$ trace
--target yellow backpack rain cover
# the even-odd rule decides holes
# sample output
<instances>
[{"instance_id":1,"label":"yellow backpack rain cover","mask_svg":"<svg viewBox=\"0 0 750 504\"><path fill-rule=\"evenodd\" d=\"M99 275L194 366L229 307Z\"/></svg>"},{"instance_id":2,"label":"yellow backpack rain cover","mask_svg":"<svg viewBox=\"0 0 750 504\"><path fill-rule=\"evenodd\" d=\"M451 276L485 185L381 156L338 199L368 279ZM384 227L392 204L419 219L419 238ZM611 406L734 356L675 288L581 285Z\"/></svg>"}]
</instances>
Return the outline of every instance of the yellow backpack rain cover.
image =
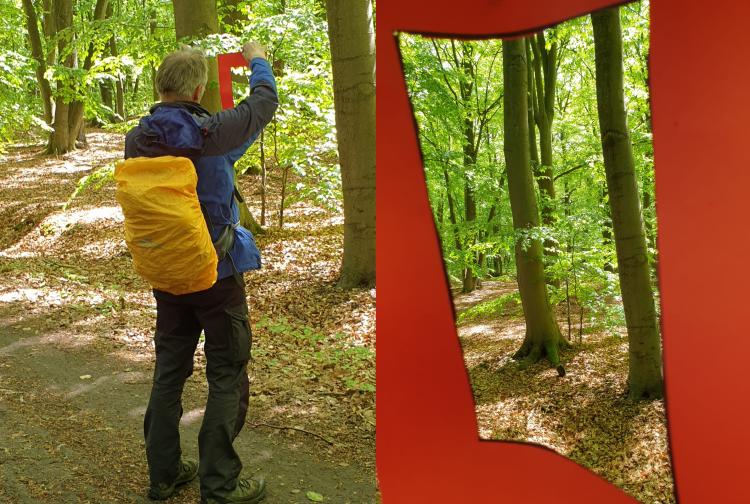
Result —
<instances>
[{"instance_id":1,"label":"yellow backpack rain cover","mask_svg":"<svg viewBox=\"0 0 750 504\"><path fill-rule=\"evenodd\" d=\"M125 219L125 240L132 257L135 270L155 289L178 295L200 291L210 288L217 280L217 255L201 210L196 190L197 176L192 160L183 157L163 156L154 158L139 157L118 162L115 169L116 198L122 208Z\"/></svg>"}]
</instances>

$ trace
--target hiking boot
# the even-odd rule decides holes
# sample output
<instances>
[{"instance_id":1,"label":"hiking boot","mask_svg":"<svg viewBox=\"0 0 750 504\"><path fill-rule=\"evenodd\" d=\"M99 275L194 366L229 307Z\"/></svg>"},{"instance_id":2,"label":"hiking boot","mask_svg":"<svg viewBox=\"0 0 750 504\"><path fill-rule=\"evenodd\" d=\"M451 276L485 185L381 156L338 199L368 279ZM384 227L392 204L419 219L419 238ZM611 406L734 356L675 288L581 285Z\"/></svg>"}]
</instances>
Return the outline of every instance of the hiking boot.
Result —
<instances>
[{"instance_id":1,"label":"hiking boot","mask_svg":"<svg viewBox=\"0 0 750 504\"><path fill-rule=\"evenodd\" d=\"M202 500L202 504L255 504L261 502L265 497L265 481L262 477L257 479L246 479L238 480L237 486L231 493L224 497L212 497Z\"/></svg>"},{"instance_id":2,"label":"hiking boot","mask_svg":"<svg viewBox=\"0 0 750 504\"><path fill-rule=\"evenodd\" d=\"M191 459L181 459L177 478L170 484L164 483L152 484L147 495L153 500L165 500L174 494L176 487L189 482L197 476L198 472L198 463Z\"/></svg>"}]
</instances>

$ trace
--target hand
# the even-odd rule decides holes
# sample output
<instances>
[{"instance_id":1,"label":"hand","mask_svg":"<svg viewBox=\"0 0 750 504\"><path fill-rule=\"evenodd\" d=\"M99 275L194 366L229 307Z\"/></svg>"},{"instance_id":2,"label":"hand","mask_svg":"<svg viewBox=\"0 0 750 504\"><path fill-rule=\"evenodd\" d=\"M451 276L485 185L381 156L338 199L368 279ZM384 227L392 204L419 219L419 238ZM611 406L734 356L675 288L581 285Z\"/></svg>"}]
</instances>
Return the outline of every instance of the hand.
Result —
<instances>
[{"instance_id":1,"label":"hand","mask_svg":"<svg viewBox=\"0 0 750 504\"><path fill-rule=\"evenodd\" d=\"M252 41L244 44L242 51L243 56L249 63L253 58L259 57L265 59L266 57L266 50L264 46L257 42Z\"/></svg>"}]
</instances>

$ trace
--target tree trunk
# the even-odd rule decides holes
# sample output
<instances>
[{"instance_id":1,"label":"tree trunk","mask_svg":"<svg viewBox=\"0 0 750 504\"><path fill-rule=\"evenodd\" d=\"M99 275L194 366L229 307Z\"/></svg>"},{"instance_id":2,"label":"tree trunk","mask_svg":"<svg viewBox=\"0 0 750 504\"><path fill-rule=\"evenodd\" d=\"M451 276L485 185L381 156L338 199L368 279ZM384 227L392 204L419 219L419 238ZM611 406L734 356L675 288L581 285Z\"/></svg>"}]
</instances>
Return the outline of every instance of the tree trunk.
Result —
<instances>
[{"instance_id":1,"label":"tree trunk","mask_svg":"<svg viewBox=\"0 0 750 504\"><path fill-rule=\"evenodd\" d=\"M51 136L47 151L49 154L61 154L69 151L69 104L64 97L65 92L63 83L58 82L55 100L55 108L53 122L53 127L54 131ZM54 0L54 8L55 26L58 33L72 25L73 12L72 5L72 0ZM58 38L58 53L62 55L73 34L67 34ZM71 52L62 63L69 68L73 68L74 64L74 56Z\"/></svg>"},{"instance_id":2,"label":"tree trunk","mask_svg":"<svg viewBox=\"0 0 750 504\"><path fill-rule=\"evenodd\" d=\"M458 251L462 251L462 246L457 227L457 216L455 211L455 207L450 187L450 180L448 170L446 166L443 166L443 172L446 188L446 193L449 211L449 218L455 242L455 246Z\"/></svg>"},{"instance_id":3,"label":"tree trunk","mask_svg":"<svg viewBox=\"0 0 750 504\"><path fill-rule=\"evenodd\" d=\"M44 52L38 26L38 18L32 0L22 0L23 6L26 16L27 26L32 56L36 63L35 71L40 90L44 113L44 119L47 124L52 124L52 94L50 84L48 80L45 76L46 68L46 62L44 56Z\"/></svg>"},{"instance_id":4,"label":"tree trunk","mask_svg":"<svg viewBox=\"0 0 750 504\"><path fill-rule=\"evenodd\" d=\"M156 86L156 74L157 68L155 63L150 64L150 71L152 86L152 93L153 101L155 102L159 100L159 95ZM154 38L157 26L157 15L155 9L151 9L150 13L149 30L151 37Z\"/></svg>"},{"instance_id":5,"label":"tree trunk","mask_svg":"<svg viewBox=\"0 0 750 504\"><path fill-rule=\"evenodd\" d=\"M513 222L516 231L528 232L539 226L539 214L530 164L527 105L527 72L523 39L503 40L504 108L504 149ZM518 239L515 245L515 253L519 288L526 324L526 334L521 347L513 357L517 359L524 359L523 365L535 362L545 355L561 376L565 373L558 355L559 347L565 344L549 303L544 275L542 245L539 239Z\"/></svg>"},{"instance_id":6,"label":"tree trunk","mask_svg":"<svg viewBox=\"0 0 750 504\"><path fill-rule=\"evenodd\" d=\"M531 42L533 35L525 39L525 43L527 67L527 84L528 88L527 93L528 127L529 137L530 159L532 166L532 172L536 174L539 169L540 165L535 129L535 119L537 115L535 108L536 97L535 90L535 83L533 71L533 66L529 64L532 60L531 51Z\"/></svg>"},{"instance_id":7,"label":"tree trunk","mask_svg":"<svg viewBox=\"0 0 750 504\"><path fill-rule=\"evenodd\" d=\"M199 38L211 34L218 33L218 18L215 0L173 0L176 36L178 40L185 38ZM221 109L220 95L218 85L218 66L215 58L208 58L208 79L205 92L201 101L201 105L213 114Z\"/></svg>"},{"instance_id":8,"label":"tree trunk","mask_svg":"<svg viewBox=\"0 0 750 504\"><path fill-rule=\"evenodd\" d=\"M43 41L45 45L46 55L46 63L47 67L54 65L57 58L57 52L56 47L53 42L57 30L56 27L56 23L55 10L53 4L53 0L43 0L42 4L44 12L43 13L42 21L44 36Z\"/></svg>"},{"instance_id":9,"label":"tree trunk","mask_svg":"<svg viewBox=\"0 0 750 504\"><path fill-rule=\"evenodd\" d=\"M464 76L460 81L459 89L464 113L463 144L464 184L464 199L465 221L467 232L465 242L465 248L470 251L476 240L475 222L476 218L476 203L471 174L475 168L477 159L476 136L475 125L470 113L472 106L472 97L475 77L472 46L467 42L463 42L462 58L460 64ZM472 292L477 286L477 277L472 269L477 260L470 260L464 269L462 291L466 293Z\"/></svg>"},{"instance_id":10,"label":"tree trunk","mask_svg":"<svg viewBox=\"0 0 750 504\"><path fill-rule=\"evenodd\" d=\"M375 50L371 0L327 0L328 29L332 60L336 122L344 204L344 248L340 286L344 288L352 288L356 286L374 286L375 280Z\"/></svg>"},{"instance_id":11,"label":"tree trunk","mask_svg":"<svg viewBox=\"0 0 750 504\"><path fill-rule=\"evenodd\" d=\"M663 397L661 350L653 293L651 287L645 236L642 219L633 157L624 102L622 40L618 7L591 14L594 32L595 50L597 102L602 145L618 263L621 290L629 339L629 397L634 399Z\"/></svg>"},{"instance_id":12,"label":"tree trunk","mask_svg":"<svg viewBox=\"0 0 750 504\"><path fill-rule=\"evenodd\" d=\"M124 84L122 77L118 76L115 82L115 110L118 121L122 122L126 120ZM118 53L117 44L115 36L113 35L109 42L110 53L112 57L117 57Z\"/></svg>"},{"instance_id":13,"label":"tree trunk","mask_svg":"<svg viewBox=\"0 0 750 504\"><path fill-rule=\"evenodd\" d=\"M553 167L552 130L554 115L554 101L557 76L556 66L557 62L557 42L552 43L551 48L547 51L544 31L529 38L529 44L534 56L533 65L535 100L534 112L535 122L539 130L540 163L536 173L541 199L541 211L542 223L549 228L554 227L554 211L555 193ZM553 240L547 238L544 242L544 254L548 256L556 256L555 244ZM559 279L548 279L548 283L560 287ZM533 129L533 125L529 124L529 129Z\"/></svg>"},{"instance_id":14,"label":"tree trunk","mask_svg":"<svg viewBox=\"0 0 750 504\"><path fill-rule=\"evenodd\" d=\"M73 150L75 147L75 141L80 140L85 146L86 142L83 132L83 124L85 109L85 105L83 101L77 100L70 102L68 124L69 129L68 142L68 150ZM108 0L97 0L92 21L100 21L106 19L108 4ZM94 44L91 43L85 57L83 67L84 71L89 71L93 63Z\"/></svg>"},{"instance_id":15,"label":"tree trunk","mask_svg":"<svg viewBox=\"0 0 750 504\"><path fill-rule=\"evenodd\" d=\"M173 0L176 37L179 40L183 38L199 38L209 34L218 33L218 18L215 0L207 0L192 1L184 0ZM215 58L209 58L207 62L208 66L208 79L205 92L201 101L201 105L213 114L221 109L221 104L218 83L218 66ZM262 228L253 217L245 201L238 201L241 225L255 234L262 233ZM235 187L239 193L239 188L235 179Z\"/></svg>"}]
</instances>

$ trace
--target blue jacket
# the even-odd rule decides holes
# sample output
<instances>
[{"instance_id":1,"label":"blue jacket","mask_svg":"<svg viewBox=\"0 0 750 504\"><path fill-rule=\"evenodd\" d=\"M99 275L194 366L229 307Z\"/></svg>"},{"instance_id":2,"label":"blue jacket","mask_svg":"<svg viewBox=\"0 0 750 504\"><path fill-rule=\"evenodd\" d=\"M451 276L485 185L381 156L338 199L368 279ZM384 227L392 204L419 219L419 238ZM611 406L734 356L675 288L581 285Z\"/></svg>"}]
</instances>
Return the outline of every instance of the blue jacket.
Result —
<instances>
[{"instance_id":1,"label":"blue jacket","mask_svg":"<svg viewBox=\"0 0 750 504\"><path fill-rule=\"evenodd\" d=\"M222 111L212 115L197 103L189 102L172 102L158 103L151 108L150 115L143 117L138 125L127 133L125 144L125 158L138 157L156 157L166 155L189 157L194 163L198 177L197 194L206 218L212 240L216 241L226 226L233 227L234 243L225 258L218 263L218 280L230 276L236 271L241 272L261 268L260 254L250 231L239 225L239 209L234 196L234 164L246 151L272 117L278 105L278 98L275 80L268 62L260 57L251 60L250 95L233 108Z\"/></svg>"}]
</instances>

